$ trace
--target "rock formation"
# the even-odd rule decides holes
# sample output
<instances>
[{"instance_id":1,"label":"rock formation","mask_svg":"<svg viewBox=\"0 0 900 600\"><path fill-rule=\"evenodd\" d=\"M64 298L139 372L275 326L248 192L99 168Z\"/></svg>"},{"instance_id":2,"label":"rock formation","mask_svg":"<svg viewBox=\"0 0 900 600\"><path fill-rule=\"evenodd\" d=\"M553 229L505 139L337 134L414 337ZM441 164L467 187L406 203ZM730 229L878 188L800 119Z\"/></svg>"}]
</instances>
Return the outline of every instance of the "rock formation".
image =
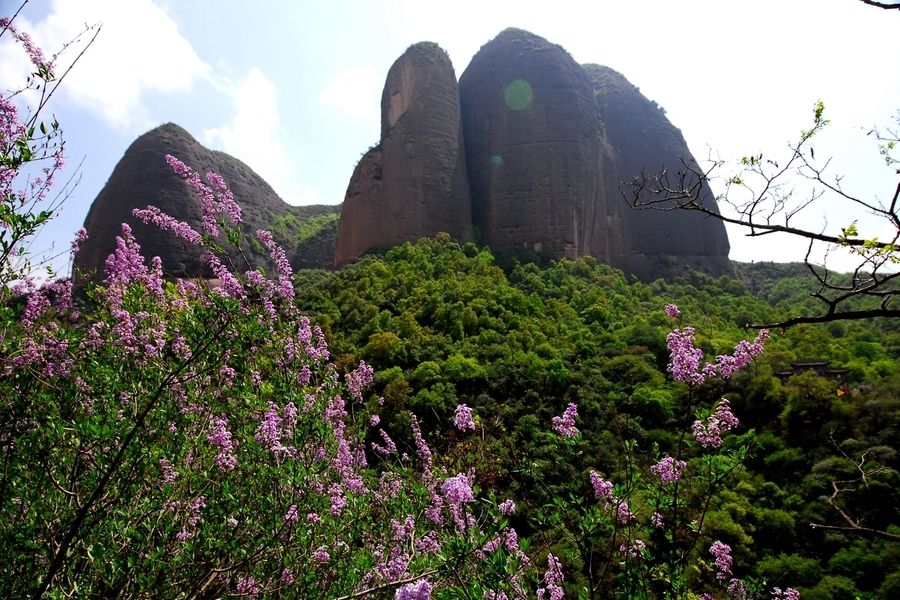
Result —
<instances>
[{"instance_id":1,"label":"rock formation","mask_svg":"<svg viewBox=\"0 0 900 600\"><path fill-rule=\"evenodd\" d=\"M507 29L480 49L459 80L459 110L453 73L445 54L433 44L415 44L391 67L382 101L382 131L380 143L363 156L350 181L339 226L336 265L340 266L369 250L445 231L458 238L468 239L466 184L458 178L467 174L471 200L471 220L476 240L495 251L524 250L544 252L555 258L591 255L646 280L671 276L690 266L714 275L730 273L727 238L722 222L684 211L661 212L628 208L620 185L643 173L655 174L693 160L680 131L669 122L662 110L613 70L596 65L578 66L565 50L521 29ZM463 145L454 130L460 110ZM465 164L456 160L464 144ZM439 213L453 218L435 218Z\"/></svg>"},{"instance_id":2,"label":"rock formation","mask_svg":"<svg viewBox=\"0 0 900 600\"><path fill-rule=\"evenodd\" d=\"M187 245L172 234L142 223L132 216L132 209L153 205L199 230L200 214L199 203L182 179L173 172L164 159L166 153L176 156L197 172L215 171L223 177L242 209L244 222L242 226L245 236L253 237L256 229L270 229L291 257L298 245L300 224L310 216L334 213L338 207L293 207L282 201L267 183L242 162L224 153L207 150L179 126L169 123L144 134L131 144L89 210L84 224L89 236L74 259L75 272L86 278L102 276L106 257L115 249L115 237L121 233L121 223L129 222L145 256L160 256L166 275L174 277L210 276L199 249ZM246 259L237 254L228 257L239 271L262 265L269 268L268 258L258 246L247 244L245 251ZM293 262L305 262L320 267L330 267L333 260L333 241L324 243L330 251L320 251L317 257L294 258ZM320 234L329 235L325 226Z\"/></svg>"},{"instance_id":3,"label":"rock formation","mask_svg":"<svg viewBox=\"0 0 900 600\"><path fill-rule=\"evenodd\" d=\"M618 73L600 65L579 66L565 50L531 33L509 28L481 48L457 83L450 59L436 44L425 42L411 46L390 68L382 95L380 140L360 159L349 182L343 206L291 207L247 166L226 154L207 150L182 129L170 123L145 134L130 146L93 204L85 222L90 236L75 259L76 270L100 273L122 222L130 223L146 255L159 255L169 276L210 276L196 248L189 248L171 234L136 221L131 210L151 204L196 227L200 218L198 201L164 161L165 154L174 154L199 173L220 172L244 210L243 232L251 239L257 229L270 229L287 252L295 269L341 267L368 251L445 232L457 239L478 241L496 251L540 252L556 258L590 255L645 280L672 276L690 267L715 275L730 273L729 246L723 223L695 212L632 210L622 195L622 185L643 174L672 173L693 159L679 130L665 117L664 111ZM244 254L229 257L238 270L269 264L261 246L251 244Z\"/></svg>"},{"instance_id":4,"label":"rock formation","mask_svg":"<svg viewBox=\"0 0 900 600\"><path fill-rule=\"evenodd\" d=\"M459 80L467 163L471 183L474 221L482 242L494 249L520 248L547 252L556 257L575 257L590 254L595 211L605 209L598 201L599 174L596 163L599 150L598 127L591 84L580 67L567 52L539 37L517 29L507 29L479 50Z\"/></svg>"},{"instance_id":5,"label":"rock formation","mask_svg":"<svg viewBox=\"0 0 900 600\"><path fill-rule=\"evenodd\" d=\"M689 164L694 160L680 131L671 123L657 104L649 100L619 73L605 66L590 64L583 67L592 84L603 141L602 171L605 183L601 189L601 201L607 206L606 223L599 220L595 227L597 238L595 248L601 245L604 232L610 232L608 262L644 280L676 274L688 267L713 274L731 273L731 266L728 260L729 244L723 224L695 212L683 211L635 210L628 205L621 193L621 182L629 182L644 173L650 176L660 174L664 168L673 174L683 167L682 160ZM705 185L701 195L713 199L711 191Z\"/></svg>"},{"instance_id":6,"label":"rock formation","mask_svg":"<svg viewBox=\"0 0 900 600\"><path fill-rule=\"evenodd\" d=\"M339 266L357 257L370 248L387 247L444 231L459 239L472 239L471 203L465 165L458 90L452 64L444 51L433 43L419 43L409 48L390 68L381 101L382 120L380 143L365 154L355 169L346 194L336 243L335 264Z\"/></svg>"}]
</instances>

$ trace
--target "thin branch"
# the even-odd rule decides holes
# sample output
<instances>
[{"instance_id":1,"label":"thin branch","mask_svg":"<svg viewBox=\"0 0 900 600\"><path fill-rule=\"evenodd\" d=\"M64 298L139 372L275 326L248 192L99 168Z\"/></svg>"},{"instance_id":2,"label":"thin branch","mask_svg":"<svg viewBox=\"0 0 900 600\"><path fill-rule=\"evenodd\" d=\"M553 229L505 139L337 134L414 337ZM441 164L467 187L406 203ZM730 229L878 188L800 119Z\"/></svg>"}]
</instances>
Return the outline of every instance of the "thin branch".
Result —
<instances>
[{"instance_id":1,"label":"thin branch","mask_svg":"<svg viewBox=\"0 0 900 600\"><path fill-rule=\"evenodd\" d=\"M900 10L900 3L891 3L881 2L874 0L859 0L864 4L887 10Z\"/></svg>"}]
</instances>

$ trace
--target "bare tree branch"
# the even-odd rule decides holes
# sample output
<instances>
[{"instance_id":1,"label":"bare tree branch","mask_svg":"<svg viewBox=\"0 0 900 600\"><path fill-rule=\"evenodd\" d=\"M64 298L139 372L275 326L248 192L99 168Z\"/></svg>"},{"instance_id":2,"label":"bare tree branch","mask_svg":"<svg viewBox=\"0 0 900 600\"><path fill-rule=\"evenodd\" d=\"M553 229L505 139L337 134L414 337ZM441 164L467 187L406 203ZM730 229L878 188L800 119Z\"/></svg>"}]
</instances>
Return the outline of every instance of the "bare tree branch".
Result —
<instances>
[{"instance_id":1,"label":"bare tree branch","mask_svg":"<svg viewBox=\"0 0 900 600\"><path fill-rule=\"evenodd\" d=\"M892 192L889 203L861 198L843 189L840 177L830 175L831 158L818 162L810 140L829 124L823 115L824 105L820 102L815 106L813 127L802 132L798 142L789 146L786 158L777 160L758 154L740 159L738 173L725 179L725 192L717 197L713 196L709 183L724 165L722 160L709 160L709 166L704 168L694 161L681 161L675 172L665 169L656 174L643 173L626 184L622 194L633 208L667 211L688 210L744 228L748 237L759 237L779 233L807 240L808 246L804 261L814 281L810 296L823 304L821 315L795 316L781 322L749 327L787 327L798 324L881 317L900 318L900 308L896 304L900 289L897 269L900 264L900 182ZM877 218L890 233L885 240L861 235L855 221L837 231L799 227L795 221L821 199L855 205L862 211ZM812 263L813 249L824 249L826 256L841 248L856 257L858 262L850 274L840 275ZM897 166L900 162L893 154L900 143L897 130L887 129L884 133L873 130L886 166ZM811 183L810 189L801 195L793 186L797 177ZM894 118L900 123L900 113Z\"/></svg>"},{"instance_id":2,"label":"bare tree branch","mask_svg":"<svg viewBox=\"0 0 900 600\"><path fill-rule=\"evenodd\" d=\"M883 9L889 10L893 9L896 10L900 10L900 3L892 3L880 2L873 0L859 0L865 4Z\"/></svg>"}]
</instances>

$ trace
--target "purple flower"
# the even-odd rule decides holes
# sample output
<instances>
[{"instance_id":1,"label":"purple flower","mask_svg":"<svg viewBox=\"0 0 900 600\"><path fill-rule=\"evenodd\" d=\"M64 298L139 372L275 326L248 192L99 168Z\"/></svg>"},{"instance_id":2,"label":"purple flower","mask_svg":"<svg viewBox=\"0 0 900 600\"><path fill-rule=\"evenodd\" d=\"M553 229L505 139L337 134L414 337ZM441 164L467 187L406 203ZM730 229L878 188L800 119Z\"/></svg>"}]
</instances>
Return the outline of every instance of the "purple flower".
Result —
<instances>
[{"instance_id":1,"label":"purple flower","mask_svg":"<svg viewBox=\"0 0 900 600\"><path fill-rule=\"evenodd\" d=\"M396 452L397 448L395 443L383 429L379 429L379 433L385 444L383 447L376 442L371 443L373 450L379 454L386 456Z\"/></svg>"},{"instance_id":2,"label":"purple flower","mask_svg":"<svg viewBox=\"0 0 900 600\"><path fill-rule=\"evenodd\" d=\"M717 572L716 576L718 580L723 581L728 578L731 574L732 559L730 546L716 539L709 549L710 554L714 557Z\"/></svg>"},{"instance_id":3,"label":"purple flower","mask_svg":"<svg viewBox=\"0 0 900 600\"><path fill-rule=\"evenodd\" d=\"M614 500L613 489L613 484L602 477L595 471L591 470L589 475L590 477L591 483L594 489L596 499L604 499L610 501Z\"/></svg>"},{"instance_id":4,"label":"purple flower","mask_svg":"<svg viewBox=\"0 0 900 600\"><path fill-rule=\"evenodd\" d=\"M324 546L319 546L313 554L313 558L316 562L321 563L326 563L331 559L330 555L326 550Z\"/></svg>"},{"instance_id":5,"label":"purple flower","mask_svg":"<svg viewBox=\"0 0 900 600\"><path fill-rule=\"evenodd\" d=\"M162 473L160 484L163 485L174 482L178 475L178 473L168 460L164 458L160 458L159 463Z\"/></svg>"},{"instance_id":6,"label":"purple flower","mask_svg":"<svg viewBox=\"0 0 900 600\"><path fill-rule=\"evenodd\" d=\"M436 554L440 551L442 546L435 531L430 531L416 541L416 548L417 550L426 554Z\"/></svg>"},{"instance_id":7,"label":"purple flower","mask_svg":"<svg viewBox=\"0 0 900 600\"><path fill-rule=\"evenodd\" d=\"M453 505L457 505L474 501L473 493L466 475L460 473L456 476L448 479L442 484L442 490L449 503Z\"/></svg>"},{"instance_id":8,"label":"purple flower","mask_svg":"<svg viewBox=\"0 0 900 600\"><path fill-rule=\"evenodd\" d=\"M454 418L454 423L459 431L474 430L476 429L476 425L474 421L472 409L465 404L459 404L456 408Z\"/></svg>"},{"instance_id":9,"label":"purple flower","mask_svg":"<svg viewBox=\"0 0 900 600\"><path fill-rule=\"evenodd\" d=\"M772 591L772 595L774 599L779 600L800 600L801 597L800 592L793 588L787 588L783 590L778 587L774 587Z\"/></svg>"},{"instance_id":10,"label":"purple flower","mask_svg":"<svg viewBox=\"0 0 900 600\"><path fill-rule=\"evenodd\" d=\"M579 436L579 431L575 425L575 419L578 415L577 410L578 406L574 403L569 403L563 414L552 418L552 427L557 434L564 438L573 438Z\"/></svg>"},{"instance_id":11,"label":"purple flower","mask_svg":"<svg viewBox=\"0 0 900 600\"><path fill-rule=\"evenodd\" d=\"M737 578L732 578L729 583L727 591L732 600L748 600L749 596L748 592L742 581Z\"/></svg>"},{"instance_id":12,"label":"purple flower","mask_svg":"<svg viewBox=\"0 0 900 600\"><path fill-rule=\"evenodd\" d=\"M548 597L551 600L561 600L564 596L564 592L562 585L564 580L560 563L552 554L548 554L548 568L543 578L544 586L537 589L537 597L541 600Z\"/></svg>"},{"instance_id":13,"label":"purple flower","mask_svg":"<svg viewBox=\"0 0 900 600\"><path fill-rule=\"evenodd\" d=\"M329 489L330 503L331 501L330 514L337 517L347 505L347 501L343 494L343 489L339 483L333 483Z\"/></svg>"},{"instance_id":14,"label":"purple flower","mask_svg":"<svg viewBox=\"0 0 900 600\"><path fill-rule=\"evenodd\" d=\"M676 460L668 455L650 468L650 470L653 474L657 475L662 483L674 483L679 480L686 465L685 461L681 460Z\"/></svg>"},{"instance_id":15,"label":"purple flower","mask_svg":"<svg viewBox=\"0 0 900 600\"><path fill-rule=\"evenodd\" d=\"M719 448L722 444L722 434L733 429L739 425L739 421L731 411L729 401L723 397L717 405L715 410L705 423L700 420L694 422L692 428L693 434L695 438L704 448L709 447Z\"/></svg>"},{"instance_id":16,"label":"purple flower","mask_svg":"<svg viewBox=\"0 0 900 600\"><path fill-rule=\"evenodd\" d=\"M619 548L620 553L624 554L629 559L635 560L640 558L646 546L645 542L637 538L631 545L624 541Z\"/></svg>"},{"instance_id":17,"label":"purple flower","mask_svg":"<svg viewBox=\"0 0 900 600\"><path fill-rule=\"evenodd\" d=\"M617 521L621 524L626 525L634 521L635 517L627 502L620 500L618 500L616 504L616 515Z\"/></svg>"},{"instance_id":18,"label":"purple flower","mask_svg":"<svg viewBox=\"0 0 900 600\"><path fill-rule=\"evenodd\" d=\"M82 227L75 233L75 237L71 243L71 250L72 254L77 254L79 250L81 244L88 239L88 233L86 229Z\"/></svg>"},{"instance_id":19,"label":"purple flower","mask_svg":"<svg viewBox=\"0 0 900 600\"><path fill-rule=\"evenodd\" d=\"M274 240L270 232L263 230L258 230L256 233L257 237L265 246L269 252L270 258L275 265L278 273L278 286L276 290L278 296L286 299L290 299L294 297L294 290L292 282L292 271L284 250Z\"/></svg>"},{"instance_id":20,"label":"purple flower","mask_svg":"<svg viewBox=\"0 0 900 600\"><path fill-rule=\"evenodd\" d=\"M397 589L395 596L395 600L430 600L432 589L431 585L426 579L422 579L416 582L411 583Z\"/></svg>"},{"instance_id":21,"label":"purple flower","mask_svg":"<svg viewBox=\"0 0 900 600\"><path fill-rule=\"evenodd\" d=\"M237 594L254 600L261 592L261 588L252 576L248 576L239 579L236 584L236 590Z\"/></svg>"},{"instance_id":22,"label":"purple flower","mask_svg":"<svg viewBox=\"0 0 900 600\"><path fill-rule=\"evenodd\" d=\"M19 42L22 46L32 63L37 69L46 71L48 78L52 78L52 62L46 61L41 48L34 44L34 43L28 34L19 30L13 26L9 18L3 17L0 21L0 30L5 30L9 32L15 40Z\"/></svg>"},{"instance_id":23,"label":"purple flower","mask_svg":"<svg viewBox=\"0 0 900 600\"><path fill-rule=\"evenodd\" d=\"M351 396L358 401L362 401L362 394L363 390L372 384L374 373L374 369L363 361L360 361L358 368L348 373L346 377Z\"/></svg>"},{"instance_id":24,"label":"purple flower","mask_svg":"<svg viewBox=\"0 0 900 600\"><path fill-rule=\"evenodd\" d=\"M176 219L153 205L149 205L143 209L133 209L132 214L146 224L153 224L165 231L170 231L190 244L199 246L203 244L201 235L196 231L187 223Z\"/></svg>"},{"instance_id":25,"label":"purple flower","mask_svg":"<svg viewBox=\"0 0 900 600\"><path fill-rule=\"evenodd\" d=\"M516 509L516 506L513 500L507 499L498 506L498 509L501 515L508 516L514 513Z\"/></svg>"},{"instance_id":26,"label":"purple flower","mask_svg":"<svg viewBox=\"0 0 900 600\"><path fill-rule=\"evenodd\" d=\"M216 189L214 190L202 182L199 175L178 159L170 155L166 155L165 160L173 170L184 179L187 184L196 194L200 202L201 214L201 224L205 232L212 237L218 237L219 233L217 221L220 217L234 225L241 221L241 210L219 175L212 172L207 173L207 181Z\"/></svg>"},{"instance_id":27,"label":"purple flower","mask_svg":"<svg viewBox=\"0 0 900 600\"><path fill-rule=\"evenodd\" d=\"M700 384L705 380L705 376L700 372L700 364L703 354L694 344L694 328L689 327L682 329L675 329L667 335L667 346L670 352L671 358L667 368L676 380L691 384Z\"/></svg>"},{"instance_id":28,"label":"purple flower","mask_svg":"<svg viewBox=\"0 0 900 600\"><path fill-rule=\"evenodd\" d=\"M709 378L717 376L727 378L749 365L753 358L763 353L763 346L769 335L768 330L761 330L753 342L742 341L737 344L733 354L718 356L715 364L707 362L701 366L703 355L702 351L695 346L694 338L695 330L689 326L682 329L676 329L667 335L667 344L671 357L667 369L675 379L694 385L702 383Z\"/></svg>"},{"instance_id":29,"label":"purple flower","mask_svg":"<svg viewBox=\"0 0 900 600\"><path fill-rule=\"evenodd\" d=\"M654 527L658 528L662 527L664 523L664 519L662 515L658 512L653 512L651 516L651 521Z\"/></svg>"},{"instance_id":30,"label":"purple flower","mask_svg":"<svg viewBox=\"0 0 900 600\"><path fill-rule=\"evenodd\" d=\"M234 453L233 448L232 436L228 428L228 422L226 418L221 416L213 417L212 424L212 431L207 437L207 442L219 449L215 462L220 471L225 472L233 470L237 465L238 460Z\"/></svg>"},{"instance_id":31,"label":"purple flower","mask_svg":"<svg viewBox=\"0 0 900 600\"><path fill-rule=\"evenodd\" d=\"M296 505L292 504L288 509L285 514L283 518L284 522L297 522L299 518L298 509Z\"/></svg>"},{"instance_id":32,"label":"purple flower","mask_svg":"<svg viewBox=\"0 0 900 600\"><path fill-rule=\"evenodd\" d=\"M672 304L666 304L664 308L665 313L672 319L677 319L681 315L680 311L676 305Z\"/></svg>"},{"instance_id":33,"label":"purple flower","mask_svg":"<svg viewBox=\"0 0 900 600\"><path fill-rule=\"evenodd\" d=\"M423 470L426 474L430 471L432 464L432 454L428 446L423 437L417 418L414 414L410 414L410 424L418 456L424 461Z\"/></svg>"}]
</instances>

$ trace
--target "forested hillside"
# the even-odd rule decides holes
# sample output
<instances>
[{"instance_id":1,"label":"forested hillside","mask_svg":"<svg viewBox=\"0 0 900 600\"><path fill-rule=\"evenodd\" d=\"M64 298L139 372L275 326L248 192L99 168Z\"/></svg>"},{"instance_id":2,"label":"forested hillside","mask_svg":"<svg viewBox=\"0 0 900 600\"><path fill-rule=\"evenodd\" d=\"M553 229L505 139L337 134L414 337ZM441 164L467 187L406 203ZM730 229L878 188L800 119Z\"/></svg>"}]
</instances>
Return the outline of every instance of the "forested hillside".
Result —
<instances>
[{"instance_id":1,"label":"forested hillside","mask_svg":"<svg viewBox=\"0 0 900 600\"><path fill-rule=\"evenodd\" d=\"M809 294L811 280L803 265L738 265L741 281L691 274L673 282L639 283L592 259L555 262L543 268L438 237L400 246L337 272L308 271L298 274L298 303L322 326L340 367L363 361L375 366L377 384L370 402L383 396L385 428L412 453L408 410L419 416L427 437L450 455L474 461L480 484L495 484L532 509L519 514L521 530L535 534L568 564L579 563L579 545L560 522L549 533L537 516L560 496L585 494L588 468L600 468L614 480L627 481L634 465L648 466L659 453L675 452L697 409L709 409L721 396L729 399L740 424L738 438L748 448L743 467L735 468L708 507L700 548L719 538L732 546L739 574L802 590L804 598L891 598L900 593L900 480L896 450L900 445L900 323L889 319L799 326L772 333L763 355L746 372L691 388L668 375L666 336L674 325L662 309L668 303L679 305L684 321L697 328L697 344L708 355L727 354L739 340L756 335L745 324L775 322L803 308ZM577 404L582 437L561 456L546 427L570 402ZM480 420L482 438L477 443L453 431L454 410L461 402L473 407ZM831 361L827 377L798 365L790 375L792 361ZM853 530L838 509L859 525ZM842 490L829 505L835 484Z\"/></svg>"}]
</instances>

